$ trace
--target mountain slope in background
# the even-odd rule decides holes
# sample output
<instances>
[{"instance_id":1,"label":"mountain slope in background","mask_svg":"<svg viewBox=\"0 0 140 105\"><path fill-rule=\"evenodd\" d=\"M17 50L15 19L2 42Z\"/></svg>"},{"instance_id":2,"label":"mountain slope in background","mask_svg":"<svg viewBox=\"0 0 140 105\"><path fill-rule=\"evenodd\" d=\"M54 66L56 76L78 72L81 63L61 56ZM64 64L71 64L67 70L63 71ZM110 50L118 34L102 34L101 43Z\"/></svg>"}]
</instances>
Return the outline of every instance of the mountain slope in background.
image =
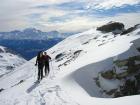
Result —
<instances>
[{"instance_id":1,"label":"mountain slope in background","mask_svg":"<svg viewBox=\"0 0 140 105\"><path fill-rule=\"evenodd\" d=\"M6 46L6 47L10 48L18 53L27 60L29 60L36 56L38 53L40 51L48 49L56 44L62 40L64 39L58 38L52 38L54 39L39 40L12 40L6 39L0 40L0 45Z\"/></svg>"},{"instance_id":2,"label":"mountain slope in background","mask_svg":"<svg viewBox=\"0 0 140 105\"><path fill-rule=\"evenodd\" d=\"M126 95L121 93L120 88L122 86L126 87L125 82L130 79L139 82L139 78L134 77L140 72L139 61L140 51L139 53L140 43L140 29L138 25L136 30L132 31L129 33L122 35L119 34L115 35L111 32L107 33L102 33L102 31L97 31L96 29L92 29L88 31L71 36L62 41L47 51L52 58L52 62L50 63L51 71L48 77L44 78L40 83L36 82L37 76L37 67L34 66L35 62L35 58L23 65L17 68L15 72L12 72L6 76L0 79L0 104L3 105L27 105L25 104L32 105L119 105L139 105L140 95L121 97ZM120 92L121 95L114 99L115 92ZM107 72L115 68L115 74L113 70L113 75ZM131 63L125 64L124 60ZM122 75L118 73L122 73L126 74L127 71L127 75ZM136 68L130 68L133 64ZM112 91L112 89L117 89L117 91ZM128 60L134 57L136 59ZM127 91L131 93L131 89ZM134 85L139 86L139 83ZM137 94L139 94L139 87ZM109 94L112 92L114 94ZM121 79L117 77L121 77ZM128 95L132 94L127 94Z\"/></svg>"},{"instance_id":3,"label":"mountain slope in background","mask_svg":"<svg viewBox=\"0 0 140 105\"><path fill-rule=\"evenodd\" d=\"M0 47L0 77L6 74L7 73L11 72L12 71L19 66L20 66L27 61L23 58L19 56L19 55L5 47L1 46Z\"/></svg>"}]
</instances>

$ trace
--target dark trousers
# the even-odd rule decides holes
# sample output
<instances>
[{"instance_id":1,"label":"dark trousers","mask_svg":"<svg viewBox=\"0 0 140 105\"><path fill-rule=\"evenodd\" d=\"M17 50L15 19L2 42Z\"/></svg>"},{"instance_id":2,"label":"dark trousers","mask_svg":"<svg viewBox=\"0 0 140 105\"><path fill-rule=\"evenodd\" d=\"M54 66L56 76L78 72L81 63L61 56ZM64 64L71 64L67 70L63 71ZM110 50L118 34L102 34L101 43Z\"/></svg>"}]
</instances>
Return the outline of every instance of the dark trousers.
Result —
<instances>
[{"instance_id":1,"label":"dark trousers","mask_svg":"<svg viewBox=\"0 0 140 105\"><path fill-rule=\"evenodd\" d=\"M42 64L38 64L38 80L42 79L43 77L43 69L44 65Z\"/></svg>"},{"instance_id":2,"label":"dark trousers","mask_svg":"<svg viewBox=\"0 0 140 105\"><path fill-rule=\"evenodd\" d=\"M49 64L49 62L46 62L45 65L45 75L48 75L50 71Z\"/></svg>"}]
</instances>

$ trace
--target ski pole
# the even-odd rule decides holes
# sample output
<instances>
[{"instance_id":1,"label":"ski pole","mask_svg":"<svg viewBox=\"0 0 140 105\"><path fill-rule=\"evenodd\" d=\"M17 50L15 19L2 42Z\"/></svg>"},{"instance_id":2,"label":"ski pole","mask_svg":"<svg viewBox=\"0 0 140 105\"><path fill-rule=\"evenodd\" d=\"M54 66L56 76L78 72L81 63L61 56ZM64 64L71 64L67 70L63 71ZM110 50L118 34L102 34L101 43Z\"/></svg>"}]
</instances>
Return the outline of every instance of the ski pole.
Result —
<instances>
[{"instance_id":1,"label":"ski pole","mask_svg":"<svg viewBox=\"0 0 140 105\"><path fill-rule=\"evenodd\" d=\"M36 67L35 69L34 80L36 80Z\"/></svg>"},{"instance_id":2,"label":"ski pole","mask_svg":"<svg viewBox=\"0 0 140 105\"><path fill-rule=\"evenodd\" d=\"M38 75L37 76L37 71L38 65L35 65L35 72L34 77L35 81L36 79Z\"/></svg>"},{"instance_id":3,"label":"ski pole","mask_svg":"<svg viewBox=\"0 0 140 105\"><path fill-rule=\"evenodd\" d=\"M51 75L51 78L53 78L54 74L52 63L52 60L51 63L51 70L52 68L51 73L52 71Z\"/></svg>"},{"instance_id":4,"label":"ski pole","mask_svg":"<svg viewBox=\"0 0 140 105\"><path fill-rule=\"evenodd\" d=\"M53 71L52 61L51 62L51 67Z\"/></svg>"}]
</instances>

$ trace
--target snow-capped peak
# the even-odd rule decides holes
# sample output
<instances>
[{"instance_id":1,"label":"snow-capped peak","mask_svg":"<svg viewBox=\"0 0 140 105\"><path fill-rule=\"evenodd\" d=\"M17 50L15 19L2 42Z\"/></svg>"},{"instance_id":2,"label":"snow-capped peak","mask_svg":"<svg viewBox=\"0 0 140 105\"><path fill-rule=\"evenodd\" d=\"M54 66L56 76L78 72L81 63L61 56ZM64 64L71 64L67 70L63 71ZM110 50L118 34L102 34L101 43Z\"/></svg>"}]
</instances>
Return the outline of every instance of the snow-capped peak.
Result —
<instances>
[{"instance_id":1,"label":"snow-capped peak","mask_svg":"<svg viewBox=\"0 0 140 105\"><path fill-rule=\"evenodd\" d=\"M41 32L41 31L34 28L27 28L22 31L25 33L30 33L28 34L33 33L37 33Z\"/></svg>"}]
</instances>

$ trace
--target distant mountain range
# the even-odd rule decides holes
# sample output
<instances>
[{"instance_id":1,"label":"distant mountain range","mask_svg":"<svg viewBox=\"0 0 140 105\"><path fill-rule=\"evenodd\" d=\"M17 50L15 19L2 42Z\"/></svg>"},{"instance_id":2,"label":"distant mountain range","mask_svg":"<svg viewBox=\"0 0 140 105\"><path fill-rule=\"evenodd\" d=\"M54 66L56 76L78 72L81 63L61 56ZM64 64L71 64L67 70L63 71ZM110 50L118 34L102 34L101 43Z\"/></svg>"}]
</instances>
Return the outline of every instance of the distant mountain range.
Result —
<instances>
[{"instance_id":1,"label":"distant mountain range","mask_svg":"<svg viewBox=\"0 0 140 105\"><path fill-rule=\"evenodd\" d=\"M0 39L7 39L22 40L28 39L35 40L43 40L55 38L65 38L73 34L76 34L74 33L61 33L57 31L44 32L40 30L33 28L27 28L22 31L16 30L9 32L0 32Z\"/></svg>"},{"instance_id":2,"label":"distant mountain range","mask_svg":"<svg viewBox=\"0 0 140 105\"><path fill-rule=\"evenodd\" d=\"M5 46L15 51L20 54L26 59L28 60L34 57L38 52L42 50L46 50L59 42L69 36L75 33L61 33L57 31L44 32L40 30L38 30L34 28L27 28L22 31L16 30L9 32L0 32L0 45Z\"/></svg>"}]
</instances>

